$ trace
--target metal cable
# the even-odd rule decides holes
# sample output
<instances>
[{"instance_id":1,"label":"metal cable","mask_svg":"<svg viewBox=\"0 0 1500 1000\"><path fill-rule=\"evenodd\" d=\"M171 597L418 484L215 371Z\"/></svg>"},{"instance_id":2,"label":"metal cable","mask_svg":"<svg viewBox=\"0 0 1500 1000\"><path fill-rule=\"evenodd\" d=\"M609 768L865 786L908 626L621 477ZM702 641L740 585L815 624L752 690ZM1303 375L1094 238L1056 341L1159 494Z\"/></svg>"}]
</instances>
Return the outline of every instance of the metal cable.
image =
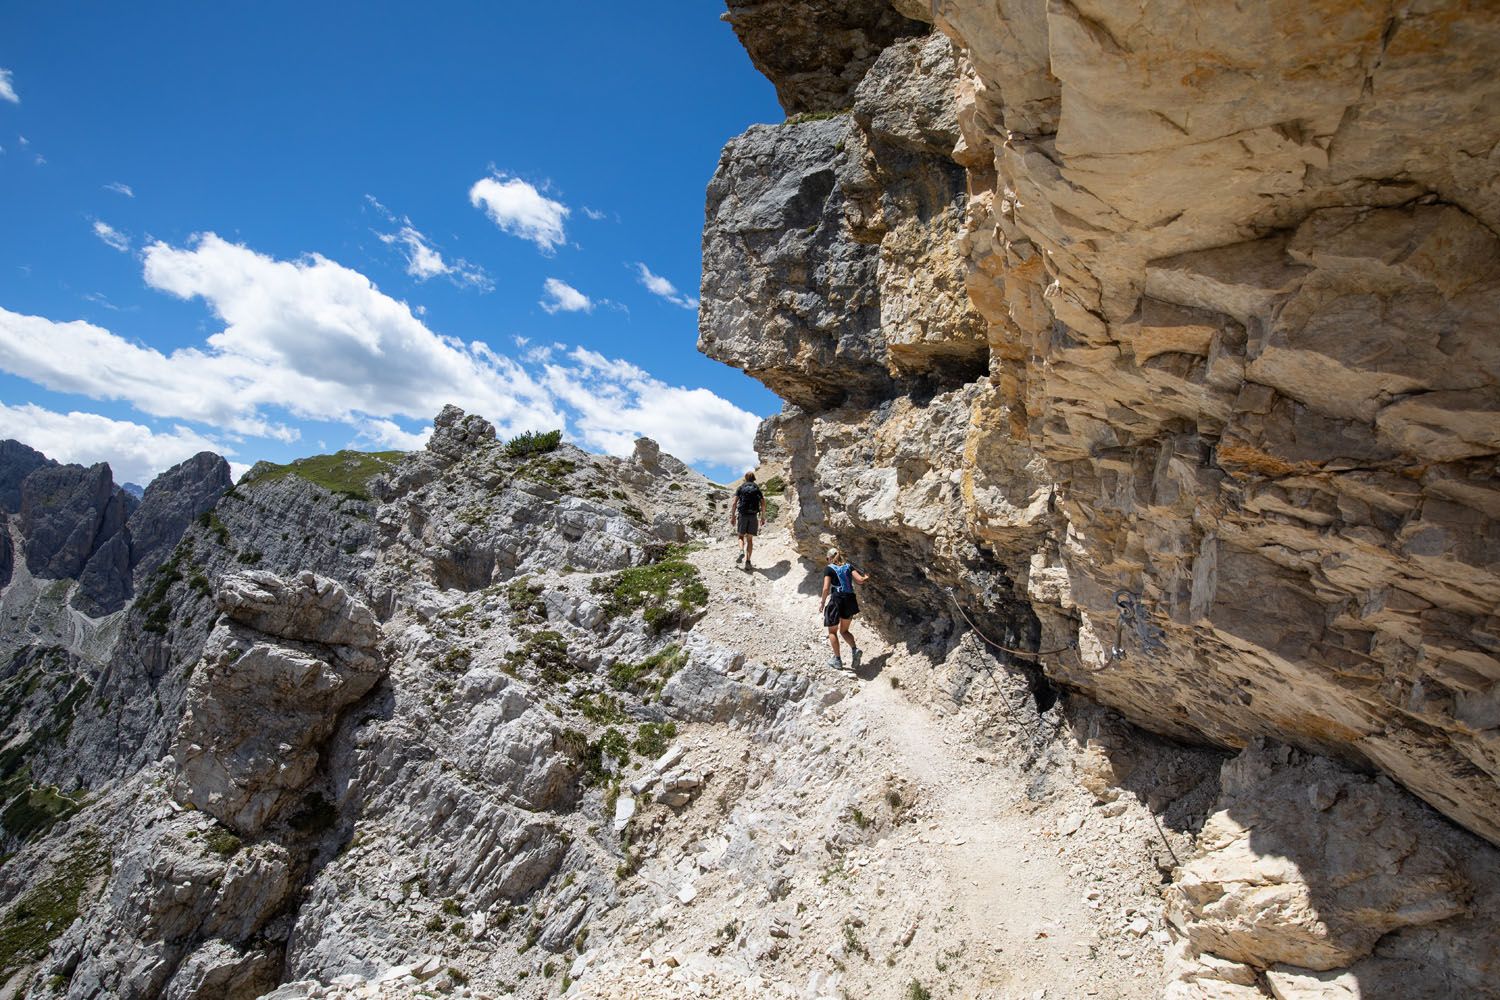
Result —
<instances>
[{"instance_id":1,"label":"metal cable","mask_svg":"<svg viewBox=\"0 0 1500 1000\"><path fill-rule=\"evenodd\" d=\"M947 592L955 607L973 631L982 641L995 648L1010 654L1025 657L1035 657L1055 655L1076 648L1076 641L1064 646L1049 650L1040 650L1032 651L1013 649L988 638L974 623L964 611L950 587Z\"/></svg>"}]
</instances>

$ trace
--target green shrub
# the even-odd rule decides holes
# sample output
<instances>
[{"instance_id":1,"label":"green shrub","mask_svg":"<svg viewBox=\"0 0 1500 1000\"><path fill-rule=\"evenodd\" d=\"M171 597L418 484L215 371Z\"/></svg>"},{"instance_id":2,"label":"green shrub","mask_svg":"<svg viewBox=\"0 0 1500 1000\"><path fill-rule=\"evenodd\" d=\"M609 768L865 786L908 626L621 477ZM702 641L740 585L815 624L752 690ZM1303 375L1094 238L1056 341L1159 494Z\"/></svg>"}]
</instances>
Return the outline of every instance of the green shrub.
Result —
<instances>
[{"instance_id":1,"label":"green shrub","mask_svg":"<svg viewBox=\"0 0 1500 1000\"><path fill-rule=\"evenodd\" d=\"M207 834L205 841L206 846L215 853L226 858L232 857L242 849L243 843L239 837L229 830L221 828L216 828Z\"/></svg>"},{"instance_id":2,"label":"green shrub","mask_svg":"<svg viewBox=\"0 0 1500 1000\"><path fill-rule=\"evenodd\" d=\"M525 577L514 578L507 586L505 593L512 612L512 623L518 625L528 621L544 621L546 617L545 603L541 597L545 588L539 584L533 584Z\"/></svg>"},{"instance_id":3,"label":"green shrub","mask_svg":"<svg viewBox=\"0 0 1500 1000\"><path fill-rule=\"evenodd\" d=\"M598 724L623 723L627 717L620 699L602 692L589 692L575 695L572 701L573 707L587 719Z\"/></svg>"},{"instance_id":4,"label":"green shrub","mask_svg":"<svg viewBox=\"0 0 1500 1000\"><path fill-rule=\"evenodd\" d=\"M687 662L687 653L675 644L666 647L639 663L619 662L610 667L608 674L609 685L617 690L629 690L658 695L667 680Z\"/></svg>"},{"instance_id":5,"label":"green shrub","mask_svg":"<svg viewBox=\"0 0 1500 1000\"><path fill-rule=\"evenodd\" d=\"M653 759L660 757L677 734L677 728L674 722L669 721L662 723L647 722L639 725L633 749L644 758Z\"/></svg>"},{"instance_id":6,"label":"green shrub","mask_svg":"<svg viewBox=\"0 0 1500 1000\"><path fill-rule=\"evenodd\" d=\"M555 450L560 446L562 439L562 431L558 429L545 432L525 432L512 438L505 444L504 449L507 456L518 458L547 453Z\"/></svg>"},{"instance_id":7,"label":"green shrub","mask_svg":"<svg viewBox=\"0 0 1500 1000\"><path fill-rule=\"evenodd\" d=\"M582 765L585 783L591 784L602 780L611 772L605 762L606 757L613 759L619 768L627 766L630 760L630 746L628 738L616 728L608 727L597 740L589 741L586 735L575 729L565 729L561 735L564 750Z\"/></svg>"},{"instance_id":8,"label":"green shrub","mask_svg":"<svg viewBox=\"0 0 1500 1000\"><path fill-rule=\"evenodd\" d=\"M780 496L784 494L786 489L786 485L784 480L780 475L776 475L767 480L763 488L763 493L767 496Z\"/></svg>"},{"instance_id":9,"label":"green shrub","mask_svg":"<svg viewBox=\"0 0 1500 1000\"><path fill-rule=\"evenodd\" d=\"M596 579L590 586L593 591L605 597L602 610L609 619L638 611L654 634L688 623L707 604L708 592L696 568L686 561L684 548L672 546L659 561L621 571L608 577Z\"/></svg>"},{"instance_id":10,"label":"green shrub","mask_svg":"<svg viewBox=\"0 0 1500 1000\"><path fill-rule=\"evenodd\" d=\"M526 635L520 649L507 653L506 660L515 672L524 664L530 664L537 669L543 679L551 683L564 683L572 674L572 654L563 635L553 630L543 630Z\"/></svg>"}]
</instances>

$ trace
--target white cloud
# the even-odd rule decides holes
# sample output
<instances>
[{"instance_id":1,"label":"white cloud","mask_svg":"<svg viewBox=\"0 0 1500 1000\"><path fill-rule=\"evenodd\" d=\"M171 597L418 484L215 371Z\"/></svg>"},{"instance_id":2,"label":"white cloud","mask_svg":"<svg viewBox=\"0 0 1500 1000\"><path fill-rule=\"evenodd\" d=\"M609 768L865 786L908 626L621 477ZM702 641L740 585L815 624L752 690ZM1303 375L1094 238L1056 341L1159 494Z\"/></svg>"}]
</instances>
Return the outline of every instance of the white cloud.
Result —
<instances>
[{"instance_id":1,"label":"white cloud","mask_svg":"<svg viewBox=\"0 0 1500 1000\"><path fill-rule=\"evenodd\" d=\"M0 99L15 104L20 104L20 99L14 87L12 71L0 67Z\"/></svg>"},{"instance_id":2,"label":"white cloud","mask_svg":"<svg viewBox=\"0 0 1500 1000\"><path fill-rule=\"evenodd\" d=\"M187 248L152 242L143 251L147 284L182 298L202 298L225 325L203 343L165 353L133 343L87 321L59 322L0 309L0 368L58 391L127 401L146 414L195 421L237 433L294 440L297 433L268 414L279 407L297 418L338 421L356 426L368 418L430 419L447 401L482 414L504 428L553 427L563 422L548 393L519 364L479 344L434 335L405 304L382 294L365 276L317 254L293 261L274 259L207 233Z\"/></svg>"},{"instance_id":3,"label":"white cloud","mask_svg":"<svg viewBox=\"0 0 1500 1000\"><path fill-rule=\"evenodd\" d=\"M407 451L417 450L425 446L434 428L429 424L416 433L407 431L394 421L387 419L370 419L363 422L358 428L359 432L354 443L358 445L372 445L387 449ZM320 442L320 447L326 449L326 445Z\"/></svg>"},{"instance_id":4,"label":"white cloud","mask_svg":"<svg viewBox=\"0 0 1500 1000\"><path fill-rule=\"evenodd\" d=\"M437 276L449 277L455 284L474 287L487 292L493 290L494 284L482 267L472 264L461 258L451 261L445 260L440 250L434 246L428 237L416 228L408 217L398 217L373 196L366 194L366 201L390 223L398 225L398 231L391 233L375 233L385 245L400 245L407 262L406 273L421 282Z\"/></svg>"},{"instance_id":5,"label":"white cloud","mask_svg":"<svg viewBox=\"0 0 1500 1000\"><path fill-rule=\"evenodd\" d=\"M11 406L0 402L0 438L15 438L60 462L90 465L104 460L110 463L116 482L134 482L145 485L160 472L202 451L212 451L227 457L236 453L232 448L180 425L167 432L160 432L141 424L78 411L60 413L32 404Z\"/></svg>"},{"instance_id":6,"label":"white cloud","mask_svg":"<svg viewBox=\"0 0 1500 1000\"><path fill-rule=\"evenodd\" d=\"M637 436L650 436L666 451L684 461L748 469L757 463L752 442L761 419L704 388L691 389L668 385L628 362L613 360L581 347L568 353L572 366L546 365L546 386L579 414L575 425L585 444L619 457L630 454Z\"/></svg>"},{"instance_id":7,"label":"white cloud","mask_svg":"<svg viewBox=\"0 0 1500 1000\"><path fill-rule=\"evenodd\" d=\"M58 392L127 402L142 413L203 426L202 433L179 426L168 432L85 414L52 415L11 406L4 413L5 424L27 431L44 451L81 460L92 455L163 468L204 447L228 453L204 434L298 440L298 420L334 421L350 428L357 443L404 450L421 446L430 432L430 418L449 401L494 422L500 435L558 427L586 446L621 456L629 453L636 437L648 434L685 461L741 468L754 464L753 438L760 419L707 390L668 385L638 367L587 350L514 338L520 359L499 355L483 342L466 342L434 333L403 303L384 294L363 275L319 255L283 261L205 233L181 248L156 241L140 250L147 285L184 299L200 298L219 320L218 331L198 342L164 352L85 321L62 322L0 309L0 369Z\"/></svg>"},{"instance_id":8,"label":"white cloud","mask_svg":"<svg viewBox=\"0 0 1500 1000\"><path fill-rule=\"evenodd\" d=\"M446 260L438 249L431 244L427 237L406 221L396 233L377 234L386 245L401 244L407 261L406 273L420 281L439 276L450 277L456 284L470 286L486 291L493 290L493 282L482 268L459 258L451 262Z\"/></svg>"},{"instance_id":9,"label":"white cloud","mask_svg":"<svg viewBox=\"0 0 1500 1000\"><path fill-rule=\"evenodd\" d=\"M549 278L544 283L545 298L539 302L544 311L553 314L560 312L590 312L595 304L584 294L559 279Z\"/></svg>"},{"instance_id":10,"label":"white cloud","mask_svg":"<svg viewBox=\"0 0 1500 1000\"><path fill-rule=\"evenodd\" d=\"M537 188L523 180L503 174L497 174L475 181L469 192L471 205L482 209L501 230L534 243L544 252L550 254L565 240L564 222L570 211L566 205L546 197Z\"/></svg>"},{"instance_id":11,"label":"white cloud","mask_svg":"<svg viewBox=\"0 0 1500 1000\"><path fill-rule=\"evenodd\" d=\"M107 245L120 252L128 252L131 248L130 240L125 235L101 220L95 220L92 225L94 234Z\"/></svg>"},{"instance_id":12,"label":"white cloud","mask_svg":"<svg viewBox=\"0 0 1500 1000\"><path fill-rule=\"evenodd\" d=\"M103 185L104 189L117 193L129 198L134 198L135 194L132 187L129 185L118 181L114 181L107 184Z\"/></svg>"},{"instance_id":13,"label":"white cloud","mask_svg":"<svg viewBox=\"0 0 1500 1000\"><path fill-rule=\"evenodd\" d=\"M679 292L673 283L664 277L654 274L643 262L637 262L636 266L640 283L653 294L684 309L697 310L699 306L699 300L695 297L686 296Z\"/></svg>"},{"instance_id":14,"label":"white cloud","mask_svg":"<svg viewBox=\"0 0 1500 1000\"><path fill-rule=\"evenodd\" d=\"M582 210L586 217L594 221L600 221L608 217L606 212L594 209L583 205Z\"/></svg>"}]
</instances>

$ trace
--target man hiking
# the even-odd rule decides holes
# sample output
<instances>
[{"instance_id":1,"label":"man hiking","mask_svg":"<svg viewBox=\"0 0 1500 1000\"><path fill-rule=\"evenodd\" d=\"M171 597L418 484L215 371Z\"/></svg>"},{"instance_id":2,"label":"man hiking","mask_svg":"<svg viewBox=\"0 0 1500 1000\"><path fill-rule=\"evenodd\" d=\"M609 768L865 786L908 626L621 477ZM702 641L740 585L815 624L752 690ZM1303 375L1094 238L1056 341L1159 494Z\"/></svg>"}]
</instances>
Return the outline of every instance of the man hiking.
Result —
<instances>
[{"instance_id":1,"label":"man hiking","mask_svg":"<svg viewBox=\"0 0 1500 1000\"><path fill-rule=\"evenodd\" d=\"M730 522L734 526L740 540L741 552L735 563L742 563L746 572L752 569L752 557L754 540L761 525L765 497L755 481L755 475L752 471L745 474L744 481L736 490L729 514Z\"/></svg>"},{"instance_id":2,"label":"man hiking","mask_svg":"<svg viewBox=\"0 0 1500 1000\"><path fill-rule=\"evenodd\" d=\"M863 584L870 578L856 569L844 558L839 549L833 548L828 551L828 563L824 573L821 602L824 624L827 628L832 655L826 666L835 669L843 669L843 664L840 653L839 635L843 636L851 651L851 670L858 671L862 652L856 645L850 627L852 618L858 614L858 603L854 588L856 583Z\"/></svg>"}]
</instances>

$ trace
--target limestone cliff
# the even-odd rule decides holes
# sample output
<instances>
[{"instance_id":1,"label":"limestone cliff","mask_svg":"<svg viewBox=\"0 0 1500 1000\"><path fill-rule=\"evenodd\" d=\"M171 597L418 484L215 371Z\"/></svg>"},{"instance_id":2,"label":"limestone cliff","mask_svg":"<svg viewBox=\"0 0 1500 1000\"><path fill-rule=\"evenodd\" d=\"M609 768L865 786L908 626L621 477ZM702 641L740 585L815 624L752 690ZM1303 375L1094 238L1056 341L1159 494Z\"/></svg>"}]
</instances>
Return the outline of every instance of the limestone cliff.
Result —
<instances>
[{"instance_id":1,"label":"limestone cliff","mask_svg":"<svg viewBox=\"0 0 1500 1000\"><path fill-rule=\"evenodd\" d=\"M894 7L933 26L888 27L898 11L876 5L862 14L793 1L730 7L730 21L776 83L789 113L813 106L800 94L838 92L816 108L841 114L754 128L727 145L708 194L700 348L756 376L789 402L761 435L765 458L786 465L797 494L805 552L835 540L882 576L872 598L890 621L942 633L955 619L947 589L1003 642L1024 649L1073 648L1040 660L1048 676L1162 733L1234 747L1265 735L1386 772L1462 825L1500 842L1500 538L1496 456L1500 451L1500 269L1496 11L1462 4L1158 4L903 2ZM788 24L807 29L803 49L776 44ZM864 49L894 30L899 35L872 57ZM857 59L842 40L864 39Z\"/></svg>"},{"instance_id":2,"label":"limestone cliff","mask_svg":"<svg viewBox=\"0 0 1500 1000\"><path fill-rule=\"evenodd\" d=\"M874 578L863 600L890 633L938 661L973 621L1039 694L1104 703L1157 734L1232 749L1278 740L1393 779L1468 831L1500 844L1500 236L1499 11L1465 3L1149 3L911 0L830 10L814 2L730 3L728 18L792 116L729 141L707 191L700 349L753 375L787 401L757 439L763 462L786 475L799 516L793 530L807 559L835 542ZM1204 829L1193 861L1175 873L1173 997L1303 996L1398 987L1399 995L1455 995L1488 978L1490 967L1433 956L1493 952L1494 916L1468 898L1449 856L1416 847L1462 833L1414 832L1423 819L1399 793L1349 786L1343 814L1304 765L1272 766L1248 755L1224 770L1224 812ZM1304 835L1250 802L1279 795L1313 797ZM1428 937L1395 930L1417 913Z\"/></svg>"}]
</instances>

